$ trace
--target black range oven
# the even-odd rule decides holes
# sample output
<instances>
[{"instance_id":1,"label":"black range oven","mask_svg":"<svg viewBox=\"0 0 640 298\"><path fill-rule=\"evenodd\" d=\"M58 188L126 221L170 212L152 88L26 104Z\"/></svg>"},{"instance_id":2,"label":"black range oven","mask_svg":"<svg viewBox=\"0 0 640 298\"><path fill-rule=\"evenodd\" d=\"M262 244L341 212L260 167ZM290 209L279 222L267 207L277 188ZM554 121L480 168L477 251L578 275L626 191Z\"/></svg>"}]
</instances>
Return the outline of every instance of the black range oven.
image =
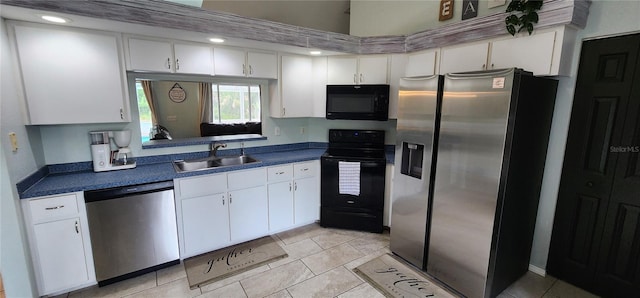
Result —
<instances>
[{"instance_id":1,"label":"black range oven","mask_svg":"<svg viewBox=\"0 0 640 298\"><path fill-rule=\"evenodd\" d=\"M321 158L321 211L320 222L321 226L350 229L381 233L383 228L383 220L386 160L384 145L384 131L372 130L345 130L331 129L329 133L329 147Z\"/></svg>"}]
</instances>

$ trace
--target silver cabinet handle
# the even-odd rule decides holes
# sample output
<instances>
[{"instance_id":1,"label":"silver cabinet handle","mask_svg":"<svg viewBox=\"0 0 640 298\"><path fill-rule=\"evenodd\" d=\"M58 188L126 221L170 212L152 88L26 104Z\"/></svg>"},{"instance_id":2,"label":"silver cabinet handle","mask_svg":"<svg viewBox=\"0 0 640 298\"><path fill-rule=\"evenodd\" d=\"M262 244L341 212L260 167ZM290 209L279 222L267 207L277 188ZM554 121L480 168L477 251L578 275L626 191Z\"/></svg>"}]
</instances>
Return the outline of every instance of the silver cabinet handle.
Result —
<instances>
[{"instance_id":1,"label":"silver cabinet handle","mask_svg":"<svg viewBox=\"0 0 640 298\"><path fill-rule=\"evenodd\" d=\"M249 65L249 75L252 75L253 74L252 67L253 66Z\"/></svg>"},{"instance_id":2,"label":"silver cabinet handle","mask_svg":"<svg viewBox=\"0 0 640 298\"><path fill-rule=\"evenodd\" d=\"M289 184L289 189L290 193L292 189L292 186L290 182Z\"/></svg>"},{"instance_id":3,"label":"silver cabinet handle","mask_svg":"<svg viewBox=\"0 0 640 298\"><path fill-rule=\"evenodd\" d=\"M167 58L167 68L170 69L171 69L170 58Z\"/></svg>"},{"instance_id":4,"label":"silver cabinet handle","mask_svg":"<svg viewBox=\"0 0 640 298\"><path fill-rule=\"evenodd\" d=\"M282 116L285 116L286 114L286 108L283 108Z\"/></svg>"},{"instance_id":5,"label":"silver cabinet handle","mask_svg":"<svg viewBox=\"0 0 640 298\"><path fill-rule=\"evenodd\" d=\"M47 207L46 206L45 210L54 210L64 208L64 205L59 205L61 206Z\"/></svg>"},{"instance_id":6,"label":"silver cabinet handle","mask_svg":"<svg viewBox=\"0 0 640 298\"><path fill-rule=\"evenodd\" d=\"M360 82L361 84L364 80L363 79L363 75L364 74L360 73Z\"/></svg>"},{"instance_id":7,"label":"silver cabinet handle","mask_svg":"<svg viewBox=\"0 0 640 298\"><path fill-rule=\"evenodd\" d=\"M483 70L487 69L486 68L486 64L483 64L482 67Z\"/></svg>"},{"instance_id":8,"label":"silver cabinet handle","mask_svg":"<svg viewBox=\"0 0 640 298\"><path fill-rule=\"evenodd\" d=\"M354 83L357 83L357 74L354 74L354 78L353 79Z\"/></svg>"},{"instance_id":9,"label":"silver cabinet handle","mask_svg":"<svg viewBox=\"0 0 640 298\"><path fill-rule=\"evenodd\" d=\"M308 168L304 168L300 170L303 172L307 171L310 169Z\"/></svg>"},{"instance_id":10,"label":"silver cabinet handle","mask_svg":"<svg viewBox=\"0 0 640 298\"><path fill-rule=\"evenodd\" d=\"M79 223L77 220L75 223L75 230L78 235L79 233Z\"/></svg>"},{"instance_id":11,"label":"silver cabinet handle","mask_svg":"<svg viewBox=\"0 0 640 298\"><path fill-rule=\"evenodd\" d=\"M284 173L282 170L281 172L277 172L276 175L280 175L284 174Z\"/></svg>"},{"instance_id":12,"label":"silver cabinet handle","mask_svg":"<svg viewBox=\"0 0 640 298\"><path fill-rule=\"evenodd\" d=\"M229 203L232 204L232 197L230 193L229 196Z\"/></svg>"},{"instance_id":13,"label":"silver cabinet handle","mask_svg":"<svg viewBox=\"0 0 640 298\"><path fill-rule=\"evenodd\" d=\"M294 182L294 191L297 191L297 184L298 183Z\"/></svg>"},{"instance_id":14,"label":"silver cabinet handle","mask_svg":"<svg viewBox=\"0 0 640 298\"><path fill-rule=\"evenodd\" d=\"M245 74L246 74L246 67L244 63L242 66L242 73Z\"/></svg>"},{"instance_id":15,"label":"silver cabinet handle","mask_svg":"<svg viewBox=\"0 0 640 298\"><path fill-rule=\"evenodd\" d=\"M120 108L120 114L121 120L124 120L124 112L123 108Z\"/></svg>"},{"instance_id":16,"label":"silver cabinet handle","mask_svg":"<svg viewBox=\"0 0 640 298\"><path fill-rule=\"evenodd\" d=\"M179 59L176 59L176 70L179 70Z\"/></svg>"}]
</instances>

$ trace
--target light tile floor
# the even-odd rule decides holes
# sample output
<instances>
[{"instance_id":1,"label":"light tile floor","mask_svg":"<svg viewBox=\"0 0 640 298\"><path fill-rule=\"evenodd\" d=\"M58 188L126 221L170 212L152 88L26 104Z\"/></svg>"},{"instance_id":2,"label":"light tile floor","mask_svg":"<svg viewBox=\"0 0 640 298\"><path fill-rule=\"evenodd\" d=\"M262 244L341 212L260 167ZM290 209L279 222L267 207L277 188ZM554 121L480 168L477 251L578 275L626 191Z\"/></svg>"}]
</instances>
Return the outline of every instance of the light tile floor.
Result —
<instances>
[{"instance_id":1,"label":"light tile floor","mask_svg":"<svg viewBox=\"0 0 640 298\"><path fill-rule=\"evenodd\" d=\"M389 233L377 234L345 230L323 228L314 224L277 234L274 237L290 256L271 263L239 274L194 290L190 290L183 265L178 265L100 288L92 287L65 294L58 297L223 297L385 297L355 274L352 269L372 259L389 252ZM543 277L529 272L499 295L500 298L550 297L583 298L598 297L553 277Z\"/></svg>"}]
</instances>

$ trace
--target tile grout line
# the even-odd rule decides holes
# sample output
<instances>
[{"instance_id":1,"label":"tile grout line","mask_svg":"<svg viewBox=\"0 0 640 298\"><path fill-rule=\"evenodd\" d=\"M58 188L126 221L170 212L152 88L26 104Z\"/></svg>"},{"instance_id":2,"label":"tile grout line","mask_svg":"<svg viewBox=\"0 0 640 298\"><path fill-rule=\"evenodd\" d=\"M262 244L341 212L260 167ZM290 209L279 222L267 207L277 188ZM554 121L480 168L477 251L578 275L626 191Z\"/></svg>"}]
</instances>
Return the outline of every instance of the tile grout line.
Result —
<instances>
[{"instance_id":1,"label":"tile grout line","mask_svg":"<svg viewBox=\"0 0 640 298\"><path fill-rule=\"evenodd\" d=\"M553 287L558 281L559 279L556 278L556 279L549 287L542 295L540 298L544 297Z\"/></svg>"}]
</instances>

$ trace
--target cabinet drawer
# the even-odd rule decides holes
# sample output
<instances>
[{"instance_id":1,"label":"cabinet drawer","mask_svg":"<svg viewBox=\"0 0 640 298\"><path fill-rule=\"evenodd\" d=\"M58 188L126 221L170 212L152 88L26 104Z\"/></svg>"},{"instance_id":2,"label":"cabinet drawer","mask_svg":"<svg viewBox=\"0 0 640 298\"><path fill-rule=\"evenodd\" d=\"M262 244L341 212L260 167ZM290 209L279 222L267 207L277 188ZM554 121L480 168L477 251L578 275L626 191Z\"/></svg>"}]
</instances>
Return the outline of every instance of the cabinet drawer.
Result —
<instances>
[{"instance_id":1,"label":"cabinet drawer","mask_svg":"<svg viewBox=\"0 0 640 298\"><path fill-rule=\"evenodd\" d=\"M285 165L281 166L277 166L268 168L268 181L271 182L275 182L291 180L293 177L293 167L290 165Z\"/></svg>"},{"instance_id":2,"label":"cabinet drawer","mask_svg":"<svg viewBox=\"0 0 640 298\"><path fill-rule=\"evenodd\" d=\"M181 198L189 198L224 192L226 192L227 180L226 174L220 174L216 175L202 176L192 178L180 179L178 182L179 188L179 192L178 196Z\"/></svg>"},{"instance_id":3,"label":"cabinet drawer","mask_svg":"<svg viewBox=\"0 0 640 298\"><path fill-rule=\"evenodd\" d=\"M31 211L32 220L34 223L62 217L75 215L79 213L75 194L65 195L56 197L52 197L40 199L36 199L29 202L29 207Z\"/></svg>"},{"instance_id":4,"label":"cabinet drawer","mask_svg":"<svg viewBox=\"0 0 640 298\"><path fill-rule=\"evenodd\" d=\"M266 168L259 168L257 169L244 171L232 172L228 174L228 183L229 189L240 189L253 187L258 186L262 186L266 184L267 179Z\"/></svg>"},{"instance_id":5,"label":"cabinet drawer","mask_svg":"<svg viewBox=\"0 0 640 298\"><path fill-rule=\"evenodd\" d=\"M309 162L307 162L294 164L294 176L295 178L299 178L315 176L316 174L317 163L313 161Z\"/></svg>"}]
</instances>

